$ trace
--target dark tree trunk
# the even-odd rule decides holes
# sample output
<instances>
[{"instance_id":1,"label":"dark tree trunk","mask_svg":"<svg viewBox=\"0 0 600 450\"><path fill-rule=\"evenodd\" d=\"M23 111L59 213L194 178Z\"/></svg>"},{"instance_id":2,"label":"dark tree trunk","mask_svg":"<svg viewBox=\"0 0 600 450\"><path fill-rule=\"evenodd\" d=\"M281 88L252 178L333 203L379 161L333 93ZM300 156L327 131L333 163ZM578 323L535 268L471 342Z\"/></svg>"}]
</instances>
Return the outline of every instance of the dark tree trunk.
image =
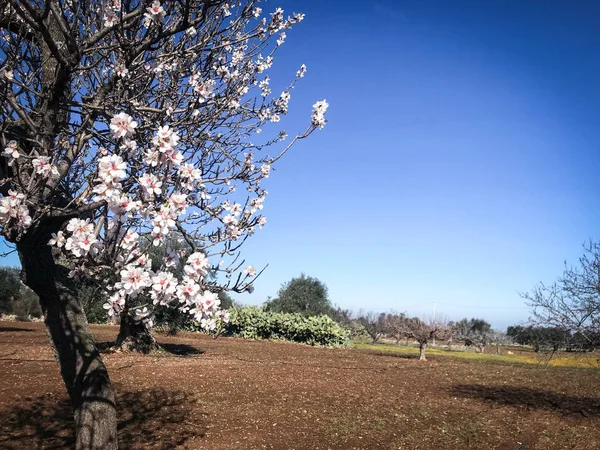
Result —
<instances>
[{"instance_id":1,"label":"dark tree trunk","mask_svg":"<svg viewBox=\"0 0 600 450\"><path fill-rule=\"evenodd\" d=\"M55 264L51 250L47 243L50 236L46 233L29 233L16 245L22 266L23 281L39 296L45 323L65 385L73 406L76 431L76 449L81 450L117 450L117 421L114 395L107 370L100 356L88 327L86 316L78 300L73 284L69 278L67 269Z\"/></svg>"},{"instance_id":2,"label":"dark tree trunk","mask_svg":"<svg viewBox=\"0 0 600 450\"><path fill-rule=\"evenodd\" d=\"M117 349L125 351L135 351L143 353L149 353L150 351L158 349L159 347L149 328L142 322L135 322L126 309L121 316L120 329L115 345Z\"/></svg>"},{"instance_id":3,"label":"dark tree trunk","mask_svg":"<svg viewBox=\"0 0 600 450\"><path fill-rule=\"evenodd\" d=\"M419 347L420 351L419 361L426 361L425 353L426 347L426 343L422 342Z\"/></svg>"}]
</instances>

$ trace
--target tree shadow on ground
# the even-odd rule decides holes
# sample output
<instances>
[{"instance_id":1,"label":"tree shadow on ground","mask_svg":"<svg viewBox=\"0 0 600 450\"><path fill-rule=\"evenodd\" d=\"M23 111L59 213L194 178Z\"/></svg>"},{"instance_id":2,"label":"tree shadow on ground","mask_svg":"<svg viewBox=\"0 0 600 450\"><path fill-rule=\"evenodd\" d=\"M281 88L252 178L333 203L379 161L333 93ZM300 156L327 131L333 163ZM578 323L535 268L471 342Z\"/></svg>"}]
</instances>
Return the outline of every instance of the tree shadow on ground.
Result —
<instances>
[{"instance_id":1,"label":"tree shadow on ground","mask_svg":"<svg viewBox=\"0 0 600 450\"><path fill-rule=\"evenodd\" d=\"M389 351L367 350L360 350L366 353L376 356L392 357L393 358L406 359L419 360L419 354L400 353L396 352ZM427 355L427 359L429 360L431 356ZM431 357L431 359L435 359L435 357Z\"/></svg>"},{"instance_id":2,"label":"tree shadow on ground","mask_svg":"<svg viewBox=\"0 0 600 450\"><path fill-rule=\"evenodd\" d=\"M13 327L0 327L0 332L31 332L35 330L25 328Z\"/></svg>"},{"instance_id":3,"label":"tree shadow on ground","mask_svg":"<svg viewBox=\"0 0 600 450\"><path fill-rule=\"evenodd\" d=\"M206 424L203 415L196 410L199 406L194 396L180 390L169 390L156 388L138 392L117 393L118 425L119 447L129 449L173 449L192 438L205 436ZM74 448L74 424L72 410L69 402L66 398L59 401L49 393L34 399L26 405L18 406L8 410L0 411L0 448L7 449L39 448L52 449Z\"/></svg>"},{"instance_id":4,"label":"tree shadow on ground","mask_svg":"<svg viewBox=\"0 0 600 450\"><path fill-rule=\"evenodd\" d=\"M451 395L467 398L484 400L494 404L546 410L566 415L573 414L581 415L585 417L594 416L600 416L600 397L574 396L538 389L524 387L504 386L491 386L467 384L452 386Z\"/></svg>"},{"instance_id":5,"label":"tree shadow on ground","mask_svg":"<svg viewBox=\"0 0 600 450\"><path fill-rule=\"evenodd\" d=\"M171 354L177 356L191 356L204 354L205 350L200 349L190 345L184 344L159 343L160 348L157 353L165 352L163 353ZM98 349L102 353L106 352L110 352L116 342L108 341L103 341L96 344Z\"/></svg>"},{"instance_id":6,"label":"tree shadow on ground","mask_svg":"<svg viewBox=\"0 0 600 450\"><path fill-rule=\"evenodd\" d=\"M159 343L161 349L171 354L179 356L185 356L205 354L205 350L199 349L190 345L183 344Z\"/></svg>"}]
</instances>

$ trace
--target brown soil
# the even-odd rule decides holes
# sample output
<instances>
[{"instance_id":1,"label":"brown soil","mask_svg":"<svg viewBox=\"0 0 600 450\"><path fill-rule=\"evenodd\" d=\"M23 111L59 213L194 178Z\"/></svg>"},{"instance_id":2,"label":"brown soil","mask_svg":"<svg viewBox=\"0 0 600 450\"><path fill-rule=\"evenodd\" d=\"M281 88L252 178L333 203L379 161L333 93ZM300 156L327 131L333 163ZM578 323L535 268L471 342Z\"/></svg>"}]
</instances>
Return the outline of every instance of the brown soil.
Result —
<instances>
[{"instance_id":1,"label":"brown soil","mask_svg":"<svg viewBox=\"0 0 600 450\"><path fill-rule=\"evenodd\" d=\"M425 361L363 351L322 349L288 343L258 342L227 338L211 339L206 336L186 333L176 337L157 336L166 351L148 356L122 353L103 355L117 390L121 449L266 449L516 449L523 443L525 449L600 449L600 370L568 369L540 366L474 362L432 357ZM0 323L0 449L71 448L73 440L73 424L65 391L42 324ZM114 340L119 329L108 326L91 327L99 343Z\"/></svg>"}]
</instances>

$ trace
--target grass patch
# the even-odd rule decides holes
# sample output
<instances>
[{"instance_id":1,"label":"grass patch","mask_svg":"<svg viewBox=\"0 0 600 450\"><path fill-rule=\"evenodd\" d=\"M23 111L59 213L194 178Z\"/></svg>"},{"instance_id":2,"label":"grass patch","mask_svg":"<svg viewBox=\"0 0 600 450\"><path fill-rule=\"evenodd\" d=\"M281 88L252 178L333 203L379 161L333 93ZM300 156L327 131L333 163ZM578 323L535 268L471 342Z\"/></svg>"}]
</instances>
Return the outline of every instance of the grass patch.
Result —
<instances>
[{"instance_id":1,"label":"grass patch","mask_svg":"<svg viewBox=\"0 0 600 450\"><path fill-rule=\"evenodd\" d=\"M460 351L453 351L445 349L428 347L426 353L427 356L440 357L446 357L472 361L513 363L522 364L547 365L557 367L582 368L600 368L600 361L597 354L588 354L584 355L575 353L571 354L562 353L558 353L550 358L545 355L528 352L520 352L510 355L505 352L501 354L480 353ZM415 347L390 344L375 344L360 342L352 342L352 348L360 350L365 350L387 352L400 355L415 356L419 355L419 349Z\"/></svg>"}]
</instances>

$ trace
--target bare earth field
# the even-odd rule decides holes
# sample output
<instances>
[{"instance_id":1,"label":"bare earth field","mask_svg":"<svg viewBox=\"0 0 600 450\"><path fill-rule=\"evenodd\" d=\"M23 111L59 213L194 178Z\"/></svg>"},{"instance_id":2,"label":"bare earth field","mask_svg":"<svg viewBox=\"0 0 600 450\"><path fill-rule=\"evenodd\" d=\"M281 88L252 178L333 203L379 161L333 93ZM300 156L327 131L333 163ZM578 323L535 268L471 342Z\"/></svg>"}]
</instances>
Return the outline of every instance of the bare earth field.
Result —
<instances>
[{"instance_id":1,"label":"bare earth field","mask_svg":"<svg viewBox=\"0 0 600 450\"><path fill-rule=\"evenodd\" d=\"M600 370L469 360L433 356L424 364L411 357L364 350L331 350L286 343L247 341L184 333L176 337L157 336L167 351L148 356L118 353L103 355L117 391L120 420L119 435L122 449L265 449L516 449L523 443L526 449L600 449ZM72 421L65 390L42 324L0 322L0 449L70 448L73 442ZM117 327L91 326L99 342L113 340L117 333Z\"/></svg>"}]
</instances>

